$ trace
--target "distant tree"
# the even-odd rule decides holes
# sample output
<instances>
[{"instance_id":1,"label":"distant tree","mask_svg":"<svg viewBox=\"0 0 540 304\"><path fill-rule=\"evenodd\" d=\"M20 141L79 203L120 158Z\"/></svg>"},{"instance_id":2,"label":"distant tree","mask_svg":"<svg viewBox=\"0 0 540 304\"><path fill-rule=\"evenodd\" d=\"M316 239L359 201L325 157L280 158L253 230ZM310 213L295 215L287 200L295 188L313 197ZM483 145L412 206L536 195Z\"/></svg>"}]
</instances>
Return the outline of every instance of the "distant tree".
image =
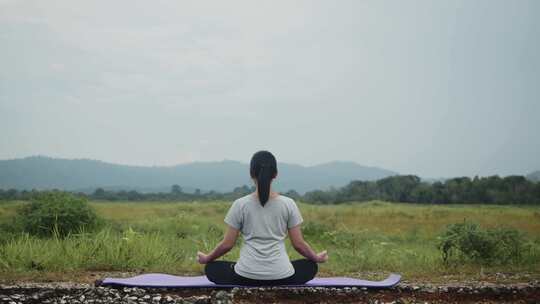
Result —
<instances>
[{"instance_id":1,"label":"distant tree","mask_svg":"<svg viewBox=\"0 0 540 304\"><path fill-rule=\"evenodd\" d=\"M453 178L446 181L445 184L446 190L448 197L450 203L461 203L474 202L472 195L473 194L472 187L472 182L469 177L461 177L457 178Z\"/></svg>"},{"instance_id":2,"label":"distant tree","mask_svg":"<svg viewBox=\"0 0 540 304\"><path fill-rule=\"evenodd\" d=\"M305 194L304 197L305 200L311 202L326 204L334 203L335 201L331 194L329 192L320 190L316 190L314 191L310 191Z\"/></svg>"},{"instance_id":3,"label":"distant tree","mask_svg":"<svg viewBox=\"0 0 540 304\"><path fill-rule=\"evenodd\" d=\"M97 188L92 195L94 198L99 199L104 198L106 193L104 189L102 188Z\"/></svg>"},{"instance_id":4,"label":"distant tree","mask_svg":"<svg viewBox=\"0 0 540 304\"><path fill-rule=\"evenodd\" d=\"M301 198L301 195L296 191L292 189L288 190L288 191L284 193L284 195L289 197L295 200L297 200Z\"/></svg>"},{"instance_id":5,"label":"distant tree","mask_svg":"<svg viewBox=\"0 0 540 304\"><path fill-rule=\"evenodd\" d=\"M132 191L127 192L127 199L130 201L138 201L142 200L143 196L143 195L134 190L130 190Z\"/></svg>"},{"instance_id":6,"label":"distant tree","mask_svg":"<svg viewBox=\"0 0 540 304\"><path fill-rule=\"evenodd\" d=\"M381 191L385 200L397 202L410 202L409 196L412 190L419 185L421 179L417 176L411 175L404 175L400 176L393 176L381 179L376 182Z\"/></svg>"},{"instance_id":7,"label":"distant tree","mask_svg":"<svg viewBox=\"0 0 540 304\"><path fill-rule=\"evenodd\" d=\"M172 185L171 189L171 193L175 195L179 195L182 194L182 189L179 185L175 184L176 185Z\"/></svg>"},{"instance_id":8,"label":"distant tree","mask_svg":"<svg viewBox=\"0 0 540 304\"><path fill-rule=\"evenodd\" d=\"M21 200L29 200L31 197L30 192L26 190L23 190L21 191L19 196Z\"/></svg>"},{"instance_id":9,"label":"distant tree","mask_svg":"<svg viewBox=\"0 0 540 304\"><path fill-rule=\"evenodd\" d=\"M242 185L244 186L234 188L233 193L241 195L246 195L250 193L250 189L249 186L245 185Z\"/></svg>"},{"instance_id":10,"label":"distant tree","mask_svg":"<svg viewBox=\"0 0 540 304\"><path fill-rule=\"evenodd\" d=\"M8 190L7 190L6 194L6 198L9 200L14 200L18 199L18 191L16 189L12 188Z\"/></svg>"},{"instance_id":11,"label":"distant tree","mask_svg":"<svg viewBox=\"0 0 540 304\"><path fill-rule=\"evenodd\" d=\"M441 182L436 182L432 184L432 203L443 204L447 204L448 202L448 197L445 185Z\"/></svg>"},{"instance_id":12,"label":"distant tree","mask_svg":"<svg viewBox=\"0 0 540 304\"><path fill-rule=\"evenodd\" d=\"M89 195L87 193L81 192L75 192L77 193L73 193L76 197L81 198L83 198L87 200L89 199ZM32 198L34 197L33 195Z\"/></svg>"},{"instance_id":13,"label":"distant tree","mask_svg":"<svg viewBox=\"0 0 540 304\"><path fill-rule=\"evenodd\" d=\"M411 192L410 196L410 200L413 202L422 203L432 203L433 201L433 191L431 185L430 185L426 183L420 183L419 185L414 188Z\"/></svg>"}]
</instances>

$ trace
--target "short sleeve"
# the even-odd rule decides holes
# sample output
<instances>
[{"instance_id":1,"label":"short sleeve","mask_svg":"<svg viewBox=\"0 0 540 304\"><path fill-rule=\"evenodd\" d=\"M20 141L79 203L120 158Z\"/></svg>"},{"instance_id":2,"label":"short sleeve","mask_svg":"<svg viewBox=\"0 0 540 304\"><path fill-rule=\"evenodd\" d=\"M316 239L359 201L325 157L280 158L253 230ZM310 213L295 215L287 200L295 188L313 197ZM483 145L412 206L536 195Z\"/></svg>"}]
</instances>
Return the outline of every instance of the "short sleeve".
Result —
<instances>
[{"instance_id":1,"label":"short sleeve","mask_svg":"<svg viewBox=\"0 0 540 304\"><path fill-rule=\"evenodd\" d=\"M300 211L297 205L294 201L291 201L291 203L289 206L289 217L287 222L287 226L289 229L294 227L302 223L303 221Z\"/></svg>"},{"instance_id":2,"label":"short sleeve","mask_svg":"<svg viewBox=\"0 0 540 304\"><path fill-rule=\"evenodd\" d=\"M226 223L236 229L241 230L243 225L242 215L240 205L237 201L233 202L233 203L228 211L224 220L225 222Z\"/></svg>"}]
</instances>

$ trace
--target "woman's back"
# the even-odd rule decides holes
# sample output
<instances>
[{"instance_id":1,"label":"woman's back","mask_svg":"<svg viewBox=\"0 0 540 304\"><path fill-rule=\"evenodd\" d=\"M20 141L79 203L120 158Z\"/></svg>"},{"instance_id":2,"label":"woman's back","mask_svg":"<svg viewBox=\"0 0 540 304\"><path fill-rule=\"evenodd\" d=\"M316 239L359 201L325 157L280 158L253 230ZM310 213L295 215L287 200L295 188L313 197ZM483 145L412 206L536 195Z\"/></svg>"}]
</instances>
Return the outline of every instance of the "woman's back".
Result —
<instances>
[{"instance_id":1,"label":"woman's back","mask_svg":"<svg viewBox=\"0 0 540 304\"><path fill-rule=\"evenodd\" d=\"M234 201L225 218L228 227L223 239L208 255L202 252L197 253L198 262L206 265L205 272L210 281L218 284L265 285L302 284L314 278L318 270L317 262L324 262L329 258L325 250L318 254L303 239L300 225L303 220L297 205L292 199L278 194L271 189L272 182L278 175L277 162L274 156L268 151L259 151L253 155L250 164L250 175L256 186L256 192ZM221 261L215 261L233 248L241 232L244 238L244 243L240 252L240 257L237 262ZM289 260L284 242L288 233L295 250L307 259Z\"/></svg>"},{"instance_id":2,"label":"woman's back","mask_svg":"<svg viewBox=\"0 0 540 304\"><path fill-rule=\"evenodd\" d=\"M303 220L296 204L292 199L281 195L270 197L265 206L261 205L256 194L251 194L235 200L225 218L226 223L242 232L244 243L240 253L240 257L234 269L237 273L248 278L267 280L283 279L294 274L294 269L287 254L284 242L288 229L300 224Z\"/></svg>"}]
</instances>

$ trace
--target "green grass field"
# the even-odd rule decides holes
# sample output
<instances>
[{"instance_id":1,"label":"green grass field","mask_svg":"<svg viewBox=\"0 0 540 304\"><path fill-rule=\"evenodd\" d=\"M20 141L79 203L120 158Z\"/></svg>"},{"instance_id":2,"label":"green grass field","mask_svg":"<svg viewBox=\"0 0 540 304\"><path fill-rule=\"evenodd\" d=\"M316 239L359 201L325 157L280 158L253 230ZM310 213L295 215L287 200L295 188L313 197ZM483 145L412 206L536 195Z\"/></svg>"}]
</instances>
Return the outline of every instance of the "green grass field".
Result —
<instances>
[{"instance_id":1,"label":"green grass field","mask_svg":"<svg viewBox=\"0 0 540 304\"><path fill-rule=\"evenodd\" d=\"M410 278L434 278L446 275L462 275L474 277L480 274L500 272L540 274L540 208L478 205L433 206L376 202L324 206L299 203L304 219L303 229L306 239L317 251L327 249L331 259L320 267L321 275L375 276L393 272L401 273ZM195 261L196 250L208 252L221 240L225 226L223 218L231 202L193 203L158 203L154 202L132 203L91 202L91 204L105 220L105 226L96 232L75 234L63 239L53 237L41 239L23 234L0 237L0 278L29 275L36 277L45 273L71 273L95 271L161 272L180 274L200 274L204 268ZM491 266L471 262L444 264L437 246L437 237L448 224L462 222L466 220L474 221L487 228L503 225L518 229L526 234L530 248L520 263ZM7 224L14 215L16 207L23 202L0 202L0 223ZM224 259L237 260L240 243ZM300 257L288 244L291 259Z\"/></svg>"}]
</instances>

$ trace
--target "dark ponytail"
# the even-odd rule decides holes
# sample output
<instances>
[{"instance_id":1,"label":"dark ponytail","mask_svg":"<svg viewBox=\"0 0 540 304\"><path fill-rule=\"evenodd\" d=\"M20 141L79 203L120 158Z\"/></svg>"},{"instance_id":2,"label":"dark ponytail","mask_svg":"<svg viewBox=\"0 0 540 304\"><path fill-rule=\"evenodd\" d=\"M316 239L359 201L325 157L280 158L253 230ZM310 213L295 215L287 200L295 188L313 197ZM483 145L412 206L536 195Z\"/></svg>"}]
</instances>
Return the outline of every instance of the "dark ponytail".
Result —
<instances>
[{"instance_id":1,"label":"dark ponytail","mask_svg":"<svg viewBox=\"0 0 540 304\"><path fill-rule=\"evenodd\" d=\"M266 151L259 151L253 155L250 165L250 176L257 180L257 185L259 200L263 207L269 199L270 191L270 187L272 179L277 175L277 163L275 158L270 152Z\"/></svg>"}]
</instances>

